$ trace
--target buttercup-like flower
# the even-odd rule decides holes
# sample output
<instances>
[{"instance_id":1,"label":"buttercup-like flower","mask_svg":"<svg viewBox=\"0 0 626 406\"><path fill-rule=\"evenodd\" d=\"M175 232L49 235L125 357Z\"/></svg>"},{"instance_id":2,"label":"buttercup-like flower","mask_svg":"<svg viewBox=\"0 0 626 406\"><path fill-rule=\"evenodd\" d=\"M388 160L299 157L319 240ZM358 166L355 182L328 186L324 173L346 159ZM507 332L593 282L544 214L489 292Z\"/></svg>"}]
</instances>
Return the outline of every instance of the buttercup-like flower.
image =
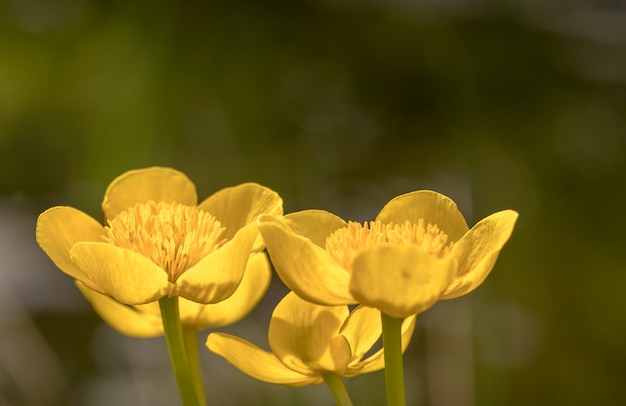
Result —
<instances>
[{"instance_id":1,"label":"buttercup-like flower","mask_svg":"<svg viewBox=\"0 0 626 406\"><path fill-rule=\"evenodd\" d=\"M383 349L379 350L363 360L365 354L371 349L381 335L381 321L380 312L376 309L360 305L351 312L347 306L322 306L305 301L290 291L274 309L269 325L268 338L271 352L267 352L243 339L224 333L211 333L207 340L207 347L245 373L261 381L297 387L312 384L320 384L324 379L324 375L331 373L346 377L350 377L378 370L384 368ZM402 345L404 351L409 342L415 326L415 318L411 317L405 320L402 326Z\"/></svg>"},{"instance_id":2,"label":"buttercup-like flower","mask_svg":"<svg viewBox=\"0 0 626 406\"><path fill-rule=\"evenodd\" d=\"M282 215L282 199L274 192L258 184L248 183L222 189L198 204L195 186L183 173L170 168L152 167L127 172L114 180L108 187L102 204L105 220L104 226L86 214L72 207L54 207L41 214L38 220L36 234L39 245L60 269L89 289L128 305L137 305L155 302L161 298L179 296L190 301L204 304L217 303L231 296L240 285L251 251L262 249L255 220L259 214Z\"/></svg>"},{"instance_id":3,"label":"buttercup-like flower","mask_svg":"<svg viewBox=\"0 0 626 406\"><path fill-rule=\"evenodd\" d=\"M310 210L289 214L281 219L267 215L259 217L260 229L272 262L279 276L287 286L301 297L318 304L333 305L361 303L373 307L394 318L401 318L421 313L442 299L451 299L469 293L482 283L492 269L501 249L511 234L518 215L514 210L500 211L485 218L470 229L455 203L447 197L432 191L416 191L396 197L385 205L374 221L363 224L348 222L326 211Z\"/></svg>"},{"instance_id":4,"label":"buttercup-like flower","mask_svg":"<svg viewBox=\"0 0 626 406\"><path fill-rule=\"evenodd\" d=\"M271 279L271 269L266 253L258 253L252 255L249 260L242 280L234 294L219 303L205 305L181 298L179 302L180 318L181 326L193 327L197 330L213 327L223 327L234 323L242 319L252 311L263 297L269 286ZM76 281L77 286L92 305L101 318L114 329L123 334L140 338L153 337L163 335L163 325L158 302L132 306L122 304L110 297L97 292Z\"/></svg>"}]
</instances>

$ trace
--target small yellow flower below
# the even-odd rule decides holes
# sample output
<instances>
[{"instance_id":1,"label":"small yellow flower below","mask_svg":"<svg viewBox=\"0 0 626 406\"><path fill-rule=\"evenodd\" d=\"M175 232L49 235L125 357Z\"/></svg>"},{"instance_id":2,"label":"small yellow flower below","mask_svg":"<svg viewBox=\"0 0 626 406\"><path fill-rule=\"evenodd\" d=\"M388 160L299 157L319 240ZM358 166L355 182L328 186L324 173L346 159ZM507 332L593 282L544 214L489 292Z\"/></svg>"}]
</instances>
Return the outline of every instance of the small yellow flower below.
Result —
<instances>
[{"instance_id":1,"label":"small yellow flower below","mask_svg":"<svg viewBox=\"0 0 626 406\"><path fill-rule=\"evenodd\" d=\"M268 352L240 338L224 333L211 333L207 340L207 347L245 373L261 381L297 387L312 384L320 384L325 374L331 373L346 377L350 377L378 370L384 368L384 353L381 349L366 357L380 337L382 329L380 312L376 309L361 305L350 312L348 306L319 306L301 299L295 293L289 292L276 307L272 315L268 332L268 341L272 351ZM402 350L407 348L415 326L415 317L409 317L402 323Z\"/></svg>"}]
</instances>

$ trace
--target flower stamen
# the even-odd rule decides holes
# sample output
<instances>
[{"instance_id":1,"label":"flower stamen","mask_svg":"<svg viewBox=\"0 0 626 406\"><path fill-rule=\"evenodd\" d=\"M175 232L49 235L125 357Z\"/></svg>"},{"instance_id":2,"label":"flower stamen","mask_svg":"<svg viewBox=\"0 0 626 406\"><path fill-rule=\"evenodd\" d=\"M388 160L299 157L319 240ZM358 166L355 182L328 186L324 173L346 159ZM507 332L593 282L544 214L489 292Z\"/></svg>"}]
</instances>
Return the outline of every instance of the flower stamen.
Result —
<instances>
[{"instance_id":1,"label":"flower stamen","mask_svg":"<svg viewBox=\"0 0 626 406\"><path fill-rule=\"evenodd\" d=\"M337 263L344 269L349 271L356 256L363 250L369 247L384 245L407 246L416 246L439 258L448 254L452 247L453 243L448 243L448 236L435 225L424 223L423 219L419 219L416 225L407 220L403 225L391 223L385 224L378 221L373 221L362 223L350 221L347 227L339 229L330 235L326 240L326 249Z\"/></svg>"},{"instance_id":2,"label":"flower stamen","mask_svg":"<svg viewBox=\"0 0 626 406\"><path fill-rule=\"evenodd\" d=\"M105 228L108 234L104 238L108 243L137 252L147 257L167 272L169 281L174 282L184 272L200 261L204 257L217 249L225 243L226 239L221 238L225 229L215 217L193 206L188 206L177 203L172 203L148 201L147 203L138 203L109 220Z\"/></svg>"}]
</instances>

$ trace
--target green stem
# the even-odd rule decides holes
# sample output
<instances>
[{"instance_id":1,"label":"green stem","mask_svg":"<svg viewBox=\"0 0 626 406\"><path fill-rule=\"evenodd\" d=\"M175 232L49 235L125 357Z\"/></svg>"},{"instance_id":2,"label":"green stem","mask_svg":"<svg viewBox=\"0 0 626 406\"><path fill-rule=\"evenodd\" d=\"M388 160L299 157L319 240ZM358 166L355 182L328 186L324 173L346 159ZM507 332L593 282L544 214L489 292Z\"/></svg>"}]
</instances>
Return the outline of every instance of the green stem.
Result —
<instances>
[{"instance_id":1,"label":"green stem","mask_svg":"<svg viewBox=\"0 0 626 406\"><path fill-rule=\"evenodd\" d=\"M198 346L198 331L195 327L187 326L182 326L182 331L189 369L198 399L200 402L201 406L207 406L206 397L204 391L201 366L199 361Z\"/></svg>"},{"instance_id":2,"label":"green stem","mask_svg":"<svg viewBox=\"0 0 626 406\"><path fill-rule=\"evenodd\" d=\"M385 366L385 377L387 397L387 406L406 406L404 383L403 360L401 337L401 331L402 319L393 318L385 314L381 313L382 321L382 330L384 354Z\"/></svg>"},{"instance_id":3,"label":"green stem","mask_svg":"<svg viewBox=\"0 0 626 406\"><path fill-rule=\"evenodd\" d=\"M188 363L179 316L178 297L163 297L159 301L163 325L171 363L175 377L177 381L182 402L184 406L200 406L194 383L191 376Z\"/></svg>"},{"instance_id":4,"label":"green stem","mask_svg":"<svg viewBox=\"0 0 626 406\"><path fill-rule=\"evenodd\" d=\"M337 406L354 406L345 387L341 378L337 373L329 372L322 375L324 381L329 388L336 402Z\"/></svg>"}]
</instances>

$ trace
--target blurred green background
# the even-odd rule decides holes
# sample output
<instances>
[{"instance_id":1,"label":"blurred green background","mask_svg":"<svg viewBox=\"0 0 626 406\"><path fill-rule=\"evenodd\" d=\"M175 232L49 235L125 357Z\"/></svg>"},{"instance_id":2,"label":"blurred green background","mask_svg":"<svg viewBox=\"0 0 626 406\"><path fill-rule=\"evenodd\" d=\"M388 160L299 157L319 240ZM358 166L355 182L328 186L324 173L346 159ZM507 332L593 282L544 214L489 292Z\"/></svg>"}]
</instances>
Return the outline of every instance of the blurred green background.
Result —
<instances>
[{"instance_id":1,"label":"blurred green background","mask_svg":"<svg viewBox=\"0 0 626 406\"><path fill-rule=\"evenodd\" d=\"M162 339L141 340L123 337L101 322L67 276L58 271L34 242L36 216L51 205L71 205L101 219L99 205L108 182L126 170L154 165L172 166L190 175L202 199L222 187L255 180L281 193L287 212L318 207L355 221L371 220L385 203L402 192L431 188L454 198L471 224L496 211L511 207L520 213L519 223L490 277L478 290L461 299L440 303L423 315L405 359L408 402L412 405L617 405L626 404L626 257L624 246L626 179L626 2L619 0L402 0L184 1L6 0L0 2L0 366L0 405L176 405L177 393ZM247 377L207 350L202 350L206 385L212 404L330 405L334 402L324 385L297 389L262 383ZM250 317L225 329L265 346L270 311L286 290L276 277L269 294ZM356 405L384 405L383 374L377 373L346 381Z\"/></svg>"}]
</instances>

